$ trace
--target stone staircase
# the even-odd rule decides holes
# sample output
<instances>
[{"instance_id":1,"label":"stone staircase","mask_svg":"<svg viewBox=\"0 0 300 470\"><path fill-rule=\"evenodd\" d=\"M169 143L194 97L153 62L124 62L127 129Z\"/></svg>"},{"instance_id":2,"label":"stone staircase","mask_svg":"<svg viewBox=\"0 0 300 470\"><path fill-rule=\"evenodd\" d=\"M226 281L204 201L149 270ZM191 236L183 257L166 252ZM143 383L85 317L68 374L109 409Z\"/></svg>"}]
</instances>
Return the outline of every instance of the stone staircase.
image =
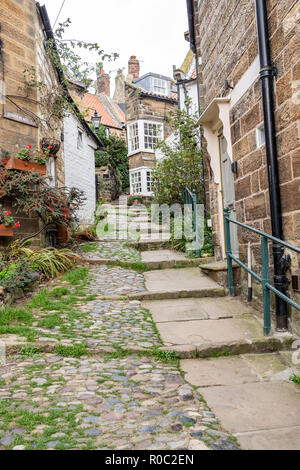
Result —
<instances>
[{"instance_id":1,"label":"stone staircase","mask_svg":"<svg viewBox=\"0 0 300 470\"><path fill-rule=\"evenodd\" d=\"M296 338L290 333L274 333L268 337L263 336L263 314L237 299L228 297L223 286L227 268L224 262L216 262L214 258L201 260L189 259L184 254L168 249L169 234L163 229L162 233L157 228L155 239L147 234L144 225L141 231L139 241L135 244L141 251L142 262L152 270L145 273L145 281L147 292L135 297L143 301L142 306L150 311L164 344L163 350L176 351L181 359L181 367L190 383L201 388L201 392L208 404L220 419L222 425L236 437L245 449L300 449L300 388L288 380L294 374L299 374L299 367L293 364L291 348ZM136 222L146 224L147 212L135 207Z\"/></svg>"}]
</instances>

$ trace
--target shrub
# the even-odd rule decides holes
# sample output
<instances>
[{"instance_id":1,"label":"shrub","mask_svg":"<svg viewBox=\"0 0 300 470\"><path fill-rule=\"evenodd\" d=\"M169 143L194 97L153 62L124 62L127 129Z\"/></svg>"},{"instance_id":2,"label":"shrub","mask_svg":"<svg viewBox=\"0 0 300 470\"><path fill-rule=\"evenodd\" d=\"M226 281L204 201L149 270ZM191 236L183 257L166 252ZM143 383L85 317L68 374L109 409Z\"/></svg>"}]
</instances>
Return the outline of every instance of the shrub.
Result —
<instances>
[{"instance_id":1,"label":"shrub","mask_svg":"<svg viewBox=\"0 0 300 470\"><path fill-rule=\"evenodd\" d=\"M13 292L15 289L20 288L22 289L28 286L32 282L32 278L30 276L30 265L25 259L21 259L18 263L13 263L9 264L7 268L0 270L0 285L5 288L9 292Z\"/></svg>"},{"instance_id":2,"label":"shrub","mask_svg":"<svg viewBox=\"0 0 300 470\"><path fill-rule=\"evenodd\" d=\"M143 199L143 197L139 195L129 195L127 200L128 204L128 205L132 205L135 201L136 202L142 203Z\"/></svg>"},{"instance_id":3,"label":"shrub","mask_svg":"<svg viewBox=\"0 0 300 470\"><path fill-rule=\"evenodd\" d=\"M63 249L59 250L54 248L47 248L40 250L36 251L32 251L32 253L29 257L29 262L31 263L31 267L34 271L38 271L44 274L46 278L50 279L55 277L61 273L64 273L72 268L77 255L71 251L67 249Z\"/></svg>"},{"instance_id":4,"label":"shrub","mask_svg":"<svg viewBox=\"0 0 300 470\"><path fill-rule=\"evenodd\" d=\"M193 115L190 114L190 100L187 103L187 110L178 110L170 114L169 123L174 132L174 137L170 143L166 142L160 142L157 147L160 149L164 157L153 170L153 184L155 201L162 204L184 203L184 188L188 187L190 191L196 190L198 203L204 203L204 182L202 161L203 157L199 144L199 128L197 123L198 119L197 114Z\"/></svg>"}]
</instances>

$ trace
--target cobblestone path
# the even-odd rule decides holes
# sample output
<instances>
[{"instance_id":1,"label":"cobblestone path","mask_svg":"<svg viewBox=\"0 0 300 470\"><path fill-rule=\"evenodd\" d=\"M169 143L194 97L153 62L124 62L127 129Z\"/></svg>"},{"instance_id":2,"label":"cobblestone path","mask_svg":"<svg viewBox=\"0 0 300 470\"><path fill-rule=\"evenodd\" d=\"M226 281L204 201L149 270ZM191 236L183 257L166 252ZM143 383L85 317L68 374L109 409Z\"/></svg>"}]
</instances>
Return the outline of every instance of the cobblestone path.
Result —
<instances>
[{"instance_id":1,"label":"cobblestone path","mask_svg":"<svg viewBox=\"0 0 300 470\"><path fill-rule=\"evenodd\" d=\"M50 344L56 348L53 353L42 353L32 347L29 342L16 356L8 357L5 365L0 366L0 449L128 449L177 450L226 449L237 448L233 440L221 427L217 419L208 407L197 389L186 382L179 368L179 362L174 355L160 350L161 341L149 312L142 308L140 301L125 300L127 294L145 291L143 275L132 270L114 266L91 267L86 281L81 284L68 276L55 282L52 287L43 290L27 305L33 317L32 322L27 321L27 335L33 335L33 340ZM99 347L109 347L108 353L98 353L92 349ZM108 295L120 296L118 300L105 300ZM79 268L79 274L83 275L86 268ZM9 339L9 335L3 335L0 339Z\"/></svg>"}]
</instances>

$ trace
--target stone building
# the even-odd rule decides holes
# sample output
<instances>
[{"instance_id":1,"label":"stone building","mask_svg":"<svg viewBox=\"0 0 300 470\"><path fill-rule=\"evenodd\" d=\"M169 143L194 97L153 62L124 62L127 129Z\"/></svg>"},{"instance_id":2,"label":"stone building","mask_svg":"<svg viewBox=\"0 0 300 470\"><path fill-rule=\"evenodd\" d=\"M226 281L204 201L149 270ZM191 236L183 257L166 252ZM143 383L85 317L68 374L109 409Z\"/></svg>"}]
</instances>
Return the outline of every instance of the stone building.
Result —
<instances>
[{"instance_id":1,"label":"stone building","mask_svg":"<svg viewBox=\"0 0 300 470\"><path fill-rule=\"evenodd\" d=\"M114 135L121 138L126 139L125 122L126 120L124 110L124 103L118 103L111 98L110 77L107 73L106 74L102 66L97 72L96 90L96 94L88 93L84 92L80 102L81 108L85 115L85 118L88 123L91 123L95 112L101 117L101 123L105 128L107 137ZM123 98L119 94L118 99ZM120 76L118 80L120 81Z\"/></svg>"},{"instance_id":2,"label":"stone building","mask_svg":"<svg viewBox=\"0 0 300 470\"><path fill-rule=\"evenodd\" d=\"M229 207L231 217L267 233L272 234L272 223L270 209L270 183L268 173L264 111L260 73L272 73L274 86L275 139L277 146L279 173L279 190L281 199L283 234L285 240L296 246L300 246L300 147L299 143L300 127L300 60L300 0L266 0L268 30L272 67L261 70L256 19L255 0L225 0L207 2L196 0L187 0L191 47L197 56L199 67L199 88L202 112L199 122L203 128L207 167L210 173L209 190L214 242L217 259L225 259L223 206ZM252 263L257 271L261 270L259 238L248 231L233 229L231 242L235 254L246 262L248 241L251 241ZM293 253L290 275L299 276L300 272L299 258ZM297 315L293 313L292 324L297 327ZM297 292L290 289L291 296L297 299Z\"/></svg>"},{"instance_id":3,"label":"stone building","mask_svg":"<svg viewBox=\"0 0 300 470\"><path fill-rule=\"evenodd\" d=\"M50 185L61 187L67 186L74 187L79 182L64 171L69 162L70 149L68 137L72 128L72 139L76 129L75 143L80 132L88 138L84 142L85 149L89 149L89 143L96 148L102 146L100 142L74 108L74 114L65 120L60 113L55 114L55 99L65 85L62 79L61 71L53 65L46 47L47 41L53 39L53 34L46 9L33 0L29 0L22 2L15 0L3 0L0 4L0 85L1 95L0 136L0 148L6 149L10 154L15 155L20 149L28 144L35 148L39 148L45 144L54 144L55 151L49 160L47 166L47 177ZM39 230L39 219L31 218L24 214L18 214L22 227L16 231L16 235L28 236L35 233ZM93 166L93 172L90 183L95 188L95 171ZM36 80L44 84L42 88L35 85ZM5 205L10 209L12 201L6 201ZM73 100L65 88L65 92L71 101ZM92 151L92 158L94 163L94 156ZM85 162L84 169L88 167ZM95 202L95 190L93 199Z\"/></svg>"},{"instance_id":4,"label":"stone building","mask_svg":"<svg viewBox=\"0 0 300 470\"><path fill-rule=\"evenodd\" d=\"M139 194L146 196L152 196L152 169L155 165L156 161L155 154L155 147L158 142L167 138L171 133L171 129L166 120L172 109L177 108L177 94L173 88L174 86L171 78L153 73L148 73L139 78L139 62L134 55L129 59L129 67L127 79L125 86L127 130L128 151L130 174L130 193Z\"/></svg>"}]
</instances>

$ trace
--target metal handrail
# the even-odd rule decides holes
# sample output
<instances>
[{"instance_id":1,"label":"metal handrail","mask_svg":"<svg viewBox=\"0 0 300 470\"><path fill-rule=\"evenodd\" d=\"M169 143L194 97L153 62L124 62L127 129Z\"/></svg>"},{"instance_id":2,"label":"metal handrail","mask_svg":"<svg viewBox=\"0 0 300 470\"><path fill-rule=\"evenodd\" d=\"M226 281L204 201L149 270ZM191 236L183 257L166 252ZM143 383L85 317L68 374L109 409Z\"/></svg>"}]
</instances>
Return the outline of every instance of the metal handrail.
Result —
<instances>
[{"instance_id":1,"label":"metal handrail","mask_svg":"<svg viewBox=\"0 0 300 470\"><path fill-rule=\"evenodd\" d=\"M195 190L194 189L192 193L189 189L190 188L185 187L184 192L184 205L192 205L193 221L195 233L195 253L197 257L201 257L201 252L199 238L198 214L197 205L197 195Z\"/></svg>"},{"instance_id":2,"label":"metal handrail","mask_svg":"<svg viewBox=\"0 0 300 470\"><path fill-rule=\"evenodd\" d=\"M289 249L297 253L300 253L300 249L273 236L245 224L229 218L229 209L225 207L224 212L225 238L226 244L226 250L228 270L228 274L229 292L231 296L235 295L233 271L232 261L234 261L262 284L264 312L264 334L269 335L271 331L270 297L270 292L272 292L293 307L300 311L300 305L295 302L270 284L269 273L269 263L268 240L270 240L277 244ZM232 254L230 234L230 222L255 233L261 237L262 272L262 276L260 276L250 269L235 256Z\"/></svg>"}]
</instances>

